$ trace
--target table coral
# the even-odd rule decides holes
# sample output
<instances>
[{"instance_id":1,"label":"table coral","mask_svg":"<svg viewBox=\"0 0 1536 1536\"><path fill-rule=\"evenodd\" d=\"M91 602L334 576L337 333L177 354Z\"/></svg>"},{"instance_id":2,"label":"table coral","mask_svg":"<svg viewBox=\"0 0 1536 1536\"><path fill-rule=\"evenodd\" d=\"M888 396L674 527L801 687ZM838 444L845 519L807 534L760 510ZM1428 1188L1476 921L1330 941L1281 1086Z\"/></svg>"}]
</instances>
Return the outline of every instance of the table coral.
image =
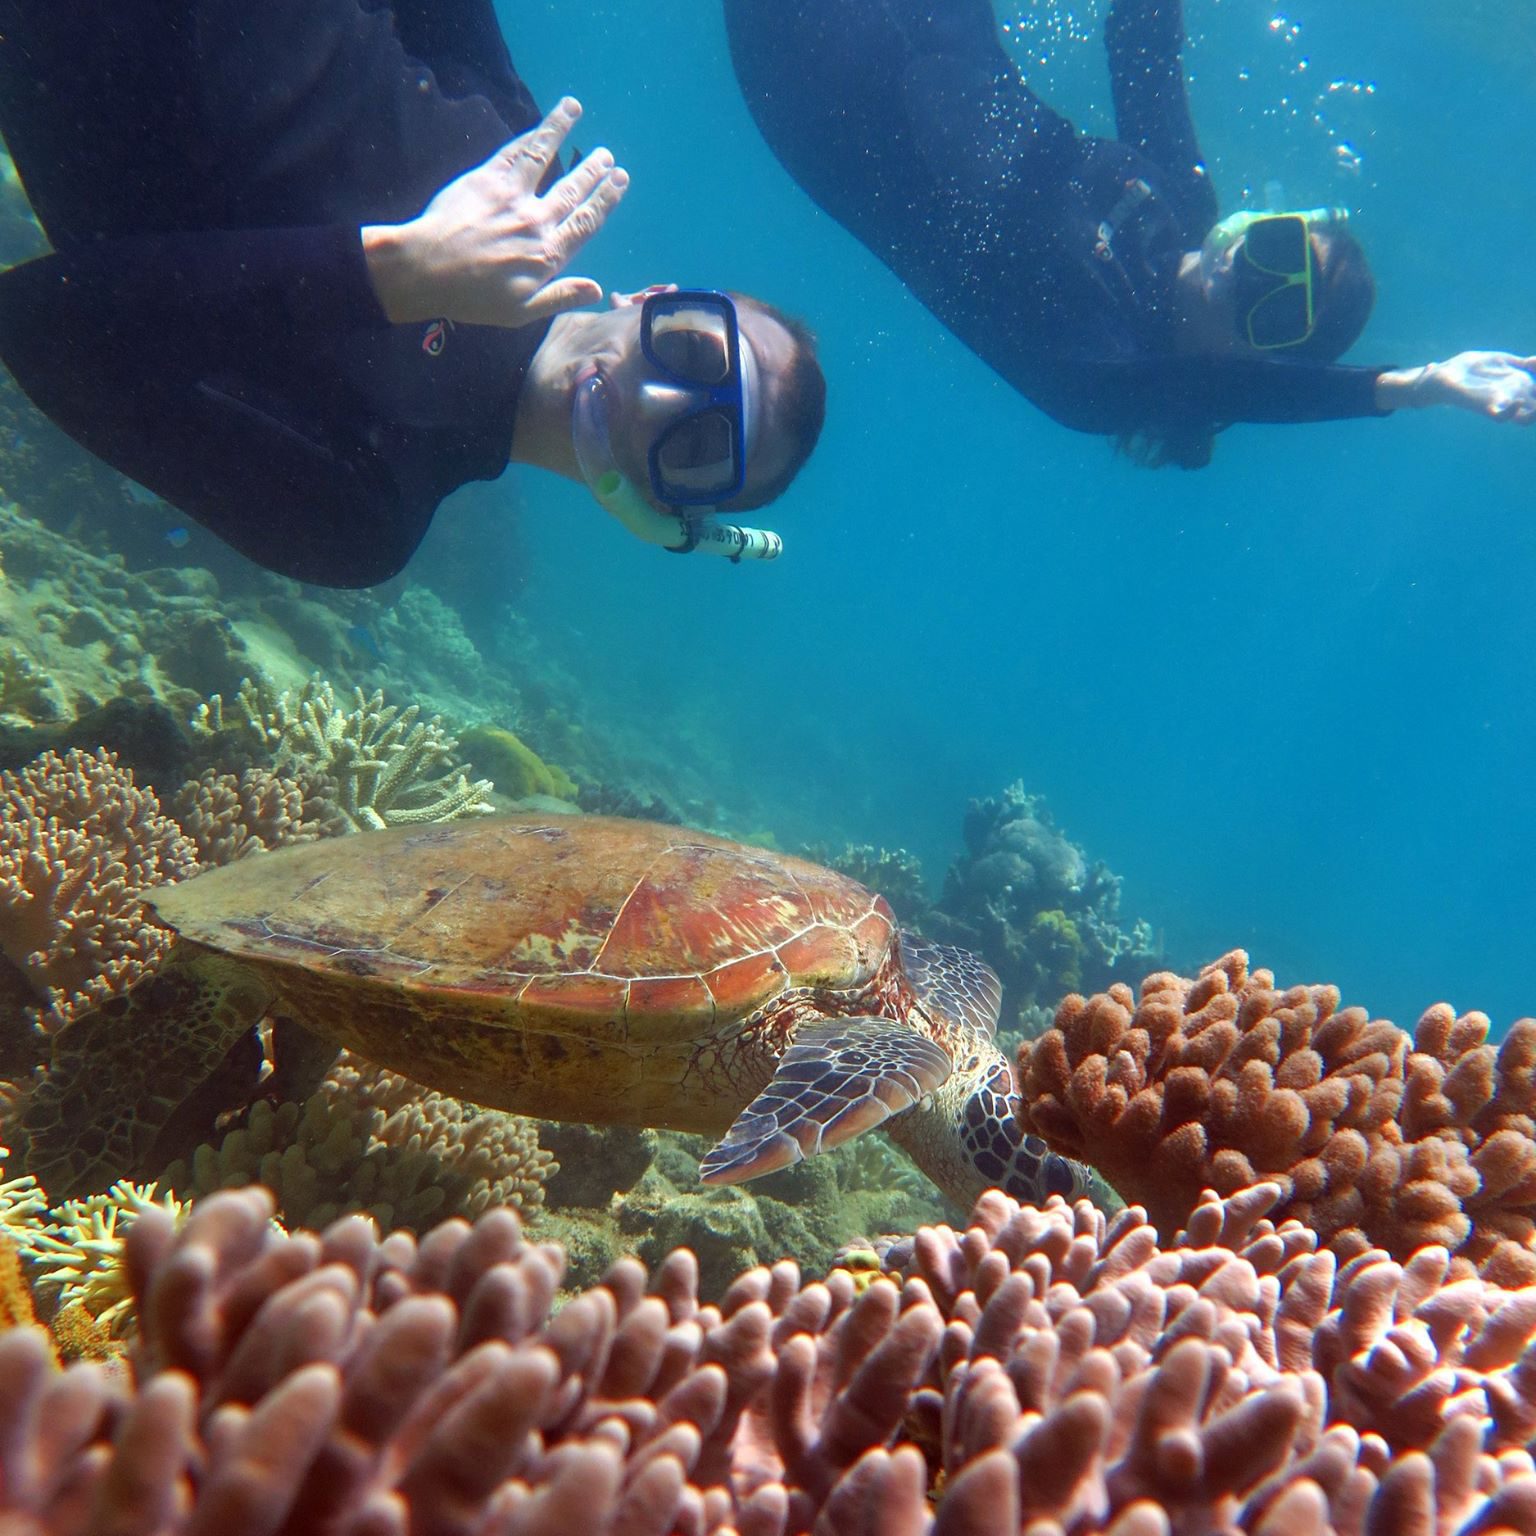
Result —
<instances>
[{"instance_id":1,"label":"table coral","mask_svg":"<svg viewBox=\"0 0 1536 1536\"><path fill-rule=\"evenodd\" d=\"M1536 1532L1536 1466L1525 1446L1536 1427L1536 1292L1448 1280L1449 1256L1431 1248L1403 1266L1376 1252L1342 1267L1299 1222L1272 1220L1280 1188L1265 1184L1196 1205L1186 1230L1164 1247L1139 1209L1107 1220L1087 1203L1022 1207L994 1192L979 1201L966 1230L920 1230L891 1280L840 1272L808 1285L788 1262L743 1274L715 1307L699 1302L693 1257L679 1249L648 1273L631 1259L551 1316L563 1262L559 1249L527 1241L509 1212L444 1225L422 1240L350 1217L318 1235L278 1232L262 1192L216 1195L181 1222L149 1210L129 1228L125 1257L142 1326L129 1383L80 1366L54 1371L34 1330L0 1334L0 1513L17 1536L81 1532L470 1531L628 1536L1011 1536L1166 1536L1224 1531L1283 1536Z\"/></svg>"},{"instance_id":2,"label":"table coral","mask_svg":"<svg viewBox=\"0 0 1536 1536\"><path fill-rule=\"evenodd\" d=\"M1437 1005L1423 1014L1414 1036L1355 1007L1341 1008L1337 989L1327 986L1278 987L1236 950L1189 980L1163 972L1145 980L1138 1000L1123 983L1091 998L1070 995L1058 1010L1054 1027L1020 1050L1021 1120L1059 1152L1093 1163L1125 1198L1145 1204L1162 1231L1174 1231L1203 1186L1230 1193L1261 1178L1274 1178L1286 1192L1285 1213L1307 1222L1342 1259L1350 1259L1376 1245L1403 1262L1428 1243L1453 1253L1453 1272L1519 1285L1536 1278L1536 1020L1520 1020L1497 1049L1487 1041L1487 1017Z\"/></svg>"},{"instance_id":3,"label":"table coral","mask_svg":"<svg viewBox=\"0 0 1536 1536\"><path fill-rule=\"evenodd\" d=\"M163 814L154 792L139 786L111 753L73 750L61 756L51 751L18 772L0 773L0 956L23 974L39 1001L33 1018L41 1031L51 1033L94 1004L128 989L157 964L171 942L168 933L146 920L141 897L151 886L185 877L197 868L196 849L173 820Z\"/></svg>"}]
</instances>

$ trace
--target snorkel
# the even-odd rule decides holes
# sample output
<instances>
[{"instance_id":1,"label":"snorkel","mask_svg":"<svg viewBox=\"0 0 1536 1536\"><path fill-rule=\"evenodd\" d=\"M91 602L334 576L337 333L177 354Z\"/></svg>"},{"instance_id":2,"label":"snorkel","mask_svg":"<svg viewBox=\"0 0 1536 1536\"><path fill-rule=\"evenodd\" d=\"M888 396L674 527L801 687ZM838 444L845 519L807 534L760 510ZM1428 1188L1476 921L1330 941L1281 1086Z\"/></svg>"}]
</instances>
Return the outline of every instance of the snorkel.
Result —
<instances>
[{"instance_id":1,"label":"snorkel","mask_svg":"<svg viewBox=\"0 0 1536 1536\"><path fill-rule=\"evenodd\" d=\"M699 550L723 556L735 563L743 559L772 560L782 552L782 539L773 531L717 522L711 514L697 510L685 512L658 510L616 465L610 439L608 385L601 372L594 371L576 385L572 409L572 436L578 464L587 487L598 504L641 540L679 554Z\"/></svg>"}]
</instances>

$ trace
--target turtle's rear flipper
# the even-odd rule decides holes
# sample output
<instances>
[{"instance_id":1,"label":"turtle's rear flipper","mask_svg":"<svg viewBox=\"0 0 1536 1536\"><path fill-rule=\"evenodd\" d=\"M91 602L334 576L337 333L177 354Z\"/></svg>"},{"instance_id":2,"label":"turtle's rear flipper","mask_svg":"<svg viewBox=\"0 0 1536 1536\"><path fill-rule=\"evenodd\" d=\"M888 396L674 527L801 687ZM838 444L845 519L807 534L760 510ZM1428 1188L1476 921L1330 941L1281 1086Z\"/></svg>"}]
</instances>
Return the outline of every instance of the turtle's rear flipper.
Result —
<instances>
[{"instance_id":1,"label":"turtle's rear flipper","mask_svg":"<svg viewBox=\"0 0 1536 1536\"><path fill-rule=\"evenodd\" d=\"M952 1060L942 1047L905 1025L883 1017L849 1017L800 1027L780 1060L773 1079L741 1113L701 1164L701 1179L710 1184L734 1184L780 1169L833 1147L920 1103L947 1079Z\"/></svg>"},{"instance_id":2,"label":"turtle's rear flipper","mask_svg":"<svg viewBox=\"0 0 1536 1536\"><path fill-rule=\"evenodd\" d=\"M152 979L69 1023L54 1036L48 1073L29 1098L21 1119L28 1166L54 1201L107 1188L115 1179L148 1177L180 1150L165 1147L162 1134L172 1125L190 1134L200 1126L205 1136L218 1112L238 1101L241 1090L253 1089L262 1054L249 1048L249 1037L273 998L255 973L227 958L178 946Z\"/></svg>"}]
</instances>

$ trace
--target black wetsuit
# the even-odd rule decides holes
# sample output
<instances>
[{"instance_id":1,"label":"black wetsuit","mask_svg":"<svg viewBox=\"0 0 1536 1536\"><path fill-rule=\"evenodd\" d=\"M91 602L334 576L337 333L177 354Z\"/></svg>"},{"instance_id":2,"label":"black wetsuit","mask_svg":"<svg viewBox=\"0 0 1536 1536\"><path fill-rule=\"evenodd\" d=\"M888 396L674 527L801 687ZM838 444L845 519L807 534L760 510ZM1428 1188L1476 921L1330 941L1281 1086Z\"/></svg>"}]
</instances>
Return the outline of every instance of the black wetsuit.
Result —
<instances>
[{"instance_id":1,"label":"black wetsuit","mask_svg":"<svg viewBox=\"0 0 1536 1536\"><path fill-rule=\"evenodd\" d=\"M1219 359L1178 352L1174 281L1182 255L1197 248L1217 217L1217 199L1194 136L1181 64L1182 18L1179 0L1114 0L1105 33L1119 141L1082 135L1030 91L1000 43L990 0L724 0L731 50L744 96L771 149L811 198L872 250L941 321L1006 380L1062 424L1087 432L1190 437L1234 421L1304 421L1378 414L1373 389L1380 370L1266 359Z\"/></svg>"},{"instance_id":2,"label":"black wetsuit","mask_svg":"<svg viewBox=\"0 0 1536 1536\"><path fill-rule=\"evenodd\" d=\"M548 324L516 329L389 325L369 284L359 227L414 217L438 189L540 118L513 66L487 0L0 0L0 128L55 253L0 274L0 356L35 403L83 445L265 566L303 580L341 586L371 585L399 571L416 547L441 499L465 481L494 478L506 467L521 380Z\"/></svg>"}]
</instances>

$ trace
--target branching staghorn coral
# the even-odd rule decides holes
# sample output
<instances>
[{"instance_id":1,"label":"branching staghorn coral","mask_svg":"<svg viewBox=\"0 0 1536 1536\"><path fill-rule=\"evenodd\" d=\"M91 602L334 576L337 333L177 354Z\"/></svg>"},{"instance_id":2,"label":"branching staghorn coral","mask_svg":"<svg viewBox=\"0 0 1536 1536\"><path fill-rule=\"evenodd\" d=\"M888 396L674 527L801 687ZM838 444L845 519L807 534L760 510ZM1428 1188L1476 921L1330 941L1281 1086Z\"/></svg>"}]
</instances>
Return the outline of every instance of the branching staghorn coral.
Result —
<instances>
[{"instance_id":1,"label":"branching staghorn coral","mask_svg":"<svg viewBox=\"0 0 1536 1536\"><path fill-rule=\"evenodd\" d=\"M807 1285L788 1262L744 1274L716 1307L699 1303L693 1258L677 1250L649 1275L632 1259L552 1316L563 1255L527 1241L508 1212L443 1225L421 1241L350 1217L318 1236L277 1231L259 1190L211 1197L180 1223L151 1209L130 1226L125 1252L142 1326L131 1383L83 1366L53 1372L34 1330L0 1335L0 1513L22 1533L334 1531L342 1536L421 1530L626 1536L1198 1536L1382 1536L1536 1531L1536 1466L1525 1446L1536 1427L1536 1296L1471 1281L1448 1286L1445 1251L1428 1250L1404 1267L1375 1252L1343 1267L1299 1223L1268 1218L1281 1191L1263 1184L1224 1201L1208 1194L1166 1248L1137 1209L1108 1221L1087 1203L1024 1208L994 1192L979 1201L965 1232L926 1227L906 1246L898 1273L860 1286L846 1270Z\"/></svg>"},{"instance_id":2,"label":"branching staghorn coral","mask_svg":"<svg viewBox=\"0 0 1536 1536\"><path fill-rule=\"evenodd\" d=\"M363 830L407 823L440 821L491 811L489 780L470 781L454 754L457 739L446 731L439 716L420 721L420 706L386 706L381 690L369 696L355 688L353 708L343 709L331 684L315 676L296 693L245 679L236 697L237 719L226 721L222 697L216 694L196 713L194 727L215 734L232 727L255 742L279 773L320 773L335 786L335 804L354 829Z\"/></svg>"},{"instance_id":3,"label":"branching staghorn coral","mask_svg":"<svg viewBox=\"0 0 1536 1536\"><path fill-rule=\"evenodd\" d=\"M303 1103L254 1104L241 1126L165 1170L159 1181L188 1198L259 1182L274 1194L280 1219L288 1226L322 1226L343 1215L361 1211L384 1225L424 1230L450 1217L474 1217L494 1205L506 1205L527 1219L543 1205L545 1183L559 1165L539 1146L536 1123L521 1117L465 1104L345 1053L320 1088Z\"/></svg>"},{"instance_id":4,"label":"branching staghorn coral","mask_svg":"<svg viewBox=\"0 0 1536 1536\"><path fill-rule=\"evenodd\" d=\"M1021 1121L1057 1151L1093 1163L1125 1198L1146 1205L1162 1232L1174 1231L1203 1186L1228 1194L1261 1178L1274 1179L1287 1191L1284 1213L1307 1222L1345 1260L1378 1246L1404 1262L1426 1244L1442 1245L1454 1255L1454 1272L1516 1285L1536 1281L1536 1020L1519 1021L1498 1049L1487 1043L1488 1019L1437 1005L1424 1013L1415 1036L1339 1002L1337 989L1321 985L1277 989L1271 972L1249 970L1247 955L1234 950L1190 981L1165 972L1147 978L1138 1001L1123 983L1089 999L1071 995L1060 1005L1054 1029L1020 1049Z\"/></svg>"},{"instance_id":5,"label":"branching staghorn coral","mask_svg":"<svg viewBox=\"0 0 1536 1536\"><path fill-rule=\"evenodd\" d=\"M127 989L156 966L170 944L170 934L146 920L141 896L153 886L186 877L197 869L197 851L174 821L162 814L155 794L136 785L131 771L118 765L115 754L72 750L62 756L48 751L21 771L0 773L0 958L19 970L39 1000L34 1022L48 1034L95 1004Z\"/></svg>"}]
</instances>

